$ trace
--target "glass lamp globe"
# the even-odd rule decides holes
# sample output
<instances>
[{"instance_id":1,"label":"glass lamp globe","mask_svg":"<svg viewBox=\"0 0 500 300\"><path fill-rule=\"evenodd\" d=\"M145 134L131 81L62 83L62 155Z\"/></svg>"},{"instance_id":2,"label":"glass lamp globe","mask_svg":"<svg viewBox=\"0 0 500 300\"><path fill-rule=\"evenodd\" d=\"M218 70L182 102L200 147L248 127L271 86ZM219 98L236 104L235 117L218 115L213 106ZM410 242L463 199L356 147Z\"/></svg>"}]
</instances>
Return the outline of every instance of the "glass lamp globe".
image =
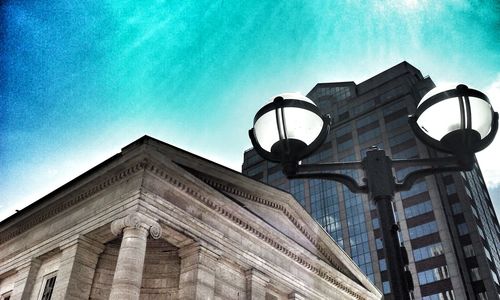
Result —
<instances>
[{"instance_id":1,"label":"glass lamp globe","mask_svg":"<svg viewBox=\"0 0 500 300\"><path fill-rule=\"evenodd\" d=\"M415 115L410 117L410 124L415 133L425 144L442 151L455 154L462 152L471 154L479 151L487 147L492 141L498 129L498 114L494 112L487 96L479 91L469 88L465 85L449 86L435 87L425 95L419 103Z\"/></svg>"},{"instance_id":2,"label":"glass lamp globe","mask_svg":"<svg viewBox=\"0 0 500 300\"><path fill-rule=\"evenodd\" d=\"M257 113L254 119L254 126L249 132L250 138L255 149L262 157L268 160L278 162L297 162L311 153L319 147L327 136L330 122L328 116L322 116L318 108L312 100L298 93L283 93L272 98L270 102L260 109Z\"/></svg>"}]
</instances>

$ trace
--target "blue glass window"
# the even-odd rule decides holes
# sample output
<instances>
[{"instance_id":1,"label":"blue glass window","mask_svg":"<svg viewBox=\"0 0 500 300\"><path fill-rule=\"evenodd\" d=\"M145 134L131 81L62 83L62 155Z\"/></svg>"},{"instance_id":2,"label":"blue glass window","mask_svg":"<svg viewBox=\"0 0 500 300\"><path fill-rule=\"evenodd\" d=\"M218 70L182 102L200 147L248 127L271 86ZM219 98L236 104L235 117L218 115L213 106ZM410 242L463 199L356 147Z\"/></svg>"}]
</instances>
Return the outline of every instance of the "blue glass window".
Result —
<instances>
[{"instance_id":1,"label":"blue glass window","mask_svg":"<svg viewBox=\"0 0 500 300\"><path fill-rule=\"evenodd\" d=\"M422 285L449 278L449 275L447 266L441 266L436 268L418 273L418 278L420 285Z\"/></svg>"},{"instance_id":2,"label":"blue glass window","mask_svg":"<svg viewBox=\"0 0 500 300\"><path fill-rule=\"evenodd\" d=\"M313 217L339 244L342 239L342 228L340 220L340 212L337 191L337 185L334 181L313 180L309 180L309 188L311 204L311 214Z\"/></svg>"},{"instance_id":3,"label":"blue glass window","mask_svg":"<svg viewBox=\"0 0 500 300\"><path fill-rule=\"evenodd\" d=\"M383 115L386 116L390 115L395 112L405 109L406 111L406 103L403 101L398 101L390 105L385 106L383 109Z\"/></svg>"},{"instance_id":4,"label":"blue glass window","mask_svg":"<svg viewBox=\"0 0 500 300\"><path fill-rule=\"evenodd\" d=\"M425 179L414 184L410 190L401 192L400 193L402 199L405 199L415 195L420 194L427 191L427 185L425 181Z\"/></svg>"},{"instance_id":5,"label":"blue glass window","mask_svg":"<svg viewBox=\"0 0 500 300\"><path fill-rule=\"evenodd\" d=\"M388 281L384 281L382 284L383 288L383 293L386 294L390 294L391 292L390 283Z\"/></svg>"},{"instance_id":6,"label":"blue glass window","mask_svg":"<svg viewBox=\"0 0 500 300\"><path fill-rule=\"evenodd\" d=\"M334 132L336 137L340 137L348 133L351 133L352 131L352 127L350 123L348 124L338 128L334 128L332 131Z\"/></svg>"},{"instance_id":7,"label":"blue glass window","mask_svg":"<svg viewBox=\"0 0 500 300\"><path fill-rule=\"evenodd\" d=\"M429 295L422 297L422 300L455 300L455 298L453 290L447 290L449 291L445 291L430 295Z\"/></svg>"},{"instance_id":8,"label":"blue glass window","mask_svg":"<svg viewBox=\"0 0 500 300\"><path fill-rule=\"evenodd\" d=\"M416 204L417 205L410 206L404 209L404 211L406 218L410 218L423 214L430 212L433 208L430 200L424 202Z\"/></svg>"},{"instance_id":9,"label":"blue glass window","mask_svg":"<svg viewBox=\"0 0 500 300\"><path fill-rule=\"evenodd\" d=\"M405 149L396 153L393 153L392 155L394 159L405 159L414 158L418 156L418 151L416 147L417 146L412 146L412 147Z\"/></svg>"},{"instance_id":10,"label":"blue glass window","mask_svg":"<svg viewBox=\"0 0 500 300\"><path fill-rule=\"evenodd\" d=\"M455 194L457 193L456 186L454 183L450 183L452 184L446 185L446 190L448 195Z\"/></svg>"},{"instance_id":11,"label":"blue glass window","mask_svg":"<svg viewBox=\"0 0 500 300\"><path fill-rule=\"evenodd\" d=\"M460 236L465 235L469 233L469 229L467 223L459 223L461 224L457 224L457 229L459 233Z\"/></svg>"},{"instance_id":12,"label":"blue glass window","mask_svg":"<svg viewBox=\"0 0 500 300\"><path fill-rule=\"evenodd\" d=\"M420 261L429 258L441 255L444 253L443 248L441 243L438 243L434 244L415 249L413 251L414 260L416 261Z\"/></svg>"},{"instance_id":13,"label":"blue glass window","mask_svg":"<svg viewBox=\"0 0 500 300\"><path fill-rule=\"evenodd\" d=\"M453 203L451 206L453 214L454 215L455 215L459 214L463 212L462 204L459 202L455 202L457 203Z\"/></svg>"},{"instance_id":14,"label":"blue glass window","mask_svg":"<svg viewBox=\"0 0 500 300\"><path fill-rule=\"evenodd\" d=\"M276 171L276 172L269 174L268 175L268 182L272 182L282 178L284 178L284 176L282 172L280 171Z\"/></svg>"},{"instance_id":15,"label":"blue glass window","mask_svg":"<svg viewBox=\"0 0 500 300\"><path fill-rule=\"evenodd\" d=\"M380 259L379 262L380 271L383 272L381 271L386 271L387 269L386 261L385 258L384 259Z\"/></svg>"},{"instance_id":16,"label":"blue glass window","mask_svg":"<svg viewBox=\"0 0 500 300\"><path fill-rule=\"evenodd\" d=\"M403 116L389 122L387 122L385 126L387 131L390 131L398 129L402 127L408 126L408 117L407 115L403 115Z\"/></svg>"},{"instance_id":17,"label":"blue glass window","mask_svg":"<svg viewBox=\"0 0 500 300\"><path fill-rule=\"evenodd\" d=\"M405 131L403 132L398 134L392 137L389 137L388 142L389 140L389 145L392 147L397 145L402 144L410 140L413 140L414 138L414 134L410 131Z\"/></svg>"},{"instance_id":18,"label":"blue glass window","mask_svg":"<svg viewBox=\"0 0 500 300\"><path fill-rule=\"evenodd\" d=\"M356 123L357 128L361 128L372 123L378 122L378 118L377 114L374 113L362 118L359 118Z\"/></svg>"},{"instance_id":19,"label":"blue glass window","mask_svg":"<svg viewBox=\"0 0 500 300\"><path fill-rule=\"evenodd\" d=\"M413 239L427 235L438 231L437 223L434 221L430 221L432 222L422 224L408 229L410 239Z\"/></svg>"},{"instance_id":20,"label":"blue glass window","mask_svg":"<svg viewBox=\"0 0 500 300\"><path fill-rule=\"evenodd\" d=\"M358 134L358 140L360 144L376 138L380 136L381 131L379 127L378 127L371 129L361 134Z\"/></svg>"},{"instance_id":21,"label":"blue glass window","mask_svg":"<svg viewBox=\"0 0 500 300\"><path fill-rule=\"evenodd\" d=\"M295 179L290 181L290 193L294 195L294 196L300 204L304 207L305 207L305 185L303 180L299 180Z\"/></svg>"},{"instance_id":22,"label":"blue glass window","mask_svg":"<svg viewBox=\"0 0 500 300\"><path fill-rule=\"evenodd\" d=\"M349 140L341 144L338 144L337 149L340 152L345 151L349 149L352 149L353 147L353 143L352 139L350 140Z\"/></svg>"}]
</instances>

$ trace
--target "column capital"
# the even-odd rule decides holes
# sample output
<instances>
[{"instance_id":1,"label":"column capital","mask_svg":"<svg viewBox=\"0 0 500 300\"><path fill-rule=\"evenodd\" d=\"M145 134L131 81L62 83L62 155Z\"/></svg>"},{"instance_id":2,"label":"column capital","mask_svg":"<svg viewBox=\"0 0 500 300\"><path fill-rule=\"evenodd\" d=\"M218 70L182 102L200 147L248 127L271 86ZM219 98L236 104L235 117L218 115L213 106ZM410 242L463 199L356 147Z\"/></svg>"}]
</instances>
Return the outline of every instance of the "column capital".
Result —
<instances>
[{"instance_id":1,"label":"column capital","mask_svg":"<svg viewBox=\"0 0 500 300\"><path fill-rule=\"evenodd\" d=\"M161 227L159 223L141 214L136 212L134 212L122 218L116 220L111 223L111 232L117 236L121 234L125 228L134 228L139 229L141 228L146 230L150 234L153 239L158 239L161 237L162 231Z\"/></svg>"}]
</instances>

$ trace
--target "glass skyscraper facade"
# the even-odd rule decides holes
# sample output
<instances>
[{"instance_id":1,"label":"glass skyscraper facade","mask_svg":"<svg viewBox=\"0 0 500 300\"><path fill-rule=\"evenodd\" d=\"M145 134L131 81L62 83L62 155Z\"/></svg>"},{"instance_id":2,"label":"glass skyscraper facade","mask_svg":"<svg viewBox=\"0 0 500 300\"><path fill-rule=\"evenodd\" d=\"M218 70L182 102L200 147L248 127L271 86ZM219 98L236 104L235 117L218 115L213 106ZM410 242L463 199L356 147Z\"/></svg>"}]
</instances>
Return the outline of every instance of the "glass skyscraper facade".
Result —
<instances>
[{"instance_id":1,"label":"glass skyscraper facade","mask_svg":"<svg viewBox=\"0 0 500 300\"><path fill-rule=\"evenodd\" d=\"M461 299L499 299L500 241L500 227L480 170L477 163L473 171L450 173L428 176L416 182L411 190L395 194L394 204L401 231L400 236L408 252L415 288L414 295L416 299L432 300ZM325 143L303 163L361 160L371 146L375 145L385 150L392 159L435 157L441 155L419 142L413 134L408 124L408 116L414 112L418 102L424 94L434 87L433 81L407 62L403 62L359 84L352 82L322 83L316 85L307 95L316 103L323 113L331 114L333 125ZM336 182L314 179L287 180L281 171L281 166L262 160L253 149L244 152L243 174L292 193L299 202L354 260L367 276L373 282L384 292L386 299L392 299L389 284L378 215L374 204L365 195L352 193L344 186ZM393 170L399 181L415 168L407 167ZM359 170L340 171L362 182L363 172Z\"/></svg>"}]
</instances>

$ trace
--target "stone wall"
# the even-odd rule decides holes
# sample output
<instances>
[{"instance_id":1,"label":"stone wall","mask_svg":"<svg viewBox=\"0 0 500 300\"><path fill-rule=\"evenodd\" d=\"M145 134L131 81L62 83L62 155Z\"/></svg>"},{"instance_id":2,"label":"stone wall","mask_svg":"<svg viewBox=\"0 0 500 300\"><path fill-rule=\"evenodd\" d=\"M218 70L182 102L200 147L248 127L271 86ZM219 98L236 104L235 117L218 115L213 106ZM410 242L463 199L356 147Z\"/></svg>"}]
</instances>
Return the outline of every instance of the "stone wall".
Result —
<instances>
[{"instance_id":1,"label":"stone wall","mask_svg":"<svg viewBox=\"0 0 500 300\"><path fill-rule=\"evenodd\" d=\"M161 240L148 240L142 284L140 299L143 300L161 300L177 299L179 283L180 261L178 254L177 248L160 239Z\"/></svg>"},{"instance_id":2,"label":"stone wall","mask_svg":"<svg viewBox=\"0 0 500 300\"><path fill-rule=\"evenodd\" d=\"M120 244L121 240L117 239L106 244L103 252L100 256L97 264L92 285L90 299L94 299L105 300L109 299L110 291L117 260Z\"/></svg>"}]
</instances>

